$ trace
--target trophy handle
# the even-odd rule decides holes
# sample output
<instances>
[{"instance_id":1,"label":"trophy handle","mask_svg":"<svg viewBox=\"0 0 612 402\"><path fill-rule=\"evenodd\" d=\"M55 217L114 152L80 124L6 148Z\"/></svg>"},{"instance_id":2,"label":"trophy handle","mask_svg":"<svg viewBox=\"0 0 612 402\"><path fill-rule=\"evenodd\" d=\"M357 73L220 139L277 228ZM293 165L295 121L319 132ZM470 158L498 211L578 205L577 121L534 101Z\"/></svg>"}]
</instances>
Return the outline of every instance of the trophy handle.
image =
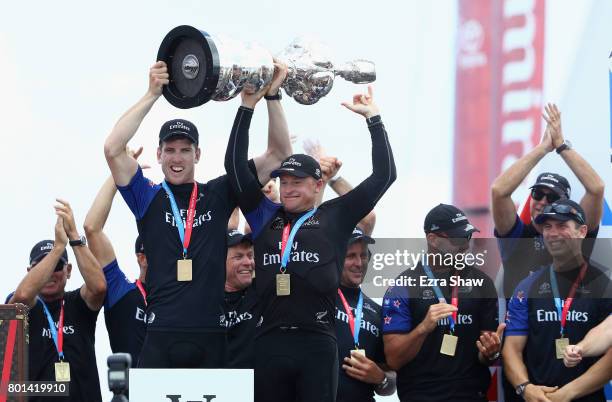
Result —
<instances>
[{"instance_id":1,"label":"trophy handle","mask_svg":"<svg viewBox=\"0 0 612 402\"><path fill-rule=\"evenodd\" d=\"M334 70L335 75L339 76L350 82L358 84L364 84L374 82L376 79L375 63L367 60L358 59L353 61L346 62L337 69Z\"/></svg>"}]
</instances>

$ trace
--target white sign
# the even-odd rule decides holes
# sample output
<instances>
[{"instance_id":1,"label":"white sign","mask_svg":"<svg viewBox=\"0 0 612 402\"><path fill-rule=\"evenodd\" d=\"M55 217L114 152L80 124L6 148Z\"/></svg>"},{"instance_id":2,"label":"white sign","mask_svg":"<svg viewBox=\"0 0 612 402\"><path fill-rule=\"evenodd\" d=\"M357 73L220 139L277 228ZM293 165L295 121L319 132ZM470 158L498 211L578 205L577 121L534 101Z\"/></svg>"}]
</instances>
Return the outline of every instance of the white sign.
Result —
<instances>
[{"instance_id":1,"label":"white sign","mask_svg":"<svg viewBox=\"0 0 612 402\"><path fill-rule=\"evenodd\" d=\"M253 370L241 369L129 369L129 386L130 402L252 402L254 398L254 383Z\"/></svg>"}]
</instances>

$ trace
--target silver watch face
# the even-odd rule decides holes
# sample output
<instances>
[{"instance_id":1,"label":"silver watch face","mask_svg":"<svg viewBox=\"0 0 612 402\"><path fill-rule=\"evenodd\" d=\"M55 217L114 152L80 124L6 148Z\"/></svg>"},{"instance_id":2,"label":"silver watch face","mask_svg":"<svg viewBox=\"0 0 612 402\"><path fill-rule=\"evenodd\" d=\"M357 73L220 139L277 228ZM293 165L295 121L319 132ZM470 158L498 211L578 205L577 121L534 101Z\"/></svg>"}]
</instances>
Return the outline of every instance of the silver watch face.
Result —
<instances>
[{"instance_id":1,"label":"silver watch face","mask_svg":"<svg viewBox=\"0 0 612 402\"><path fill-rule=\"evenodd\" d=\"M83 246L86 246L87 244L87 240L85 236L84 235L80 237L80 240Z\"/></svg>"},{"instance_id":2,"label":"silver watch face","mask_svg":"<svg viewBox=\"0 0 612 402\"><path fill-rule=\"evenodd\" d=\"M567 145L568 148L572 148L572 143L568 140L564 140L564 144Z\"/></svg>"}]
</instances>

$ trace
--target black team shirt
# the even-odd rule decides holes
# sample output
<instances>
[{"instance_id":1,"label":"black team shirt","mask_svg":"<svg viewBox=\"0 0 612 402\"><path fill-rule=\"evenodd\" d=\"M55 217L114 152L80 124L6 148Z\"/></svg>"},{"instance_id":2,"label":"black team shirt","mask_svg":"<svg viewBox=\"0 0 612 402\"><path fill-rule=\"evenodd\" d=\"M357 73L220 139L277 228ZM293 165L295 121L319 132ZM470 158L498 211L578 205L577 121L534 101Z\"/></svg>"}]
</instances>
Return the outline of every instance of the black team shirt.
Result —
<instances>
[{"instance_id":1,"label":"black team shirt","mask_svg":"<svg viewBox=\"0 0 612 402\"><path fill-rule=\"evenodd\" d=\"M398 371L397 384L398 394L401 401L451 401L456 402L481 401L486 402L486 394L490 381L490 373L488 367L479 362L476 342L479 338L481 331L496 331L498 324L498 312L497 295L493 282L488 276L478 269L468 267L459 272L462 279L483 280L480 285L458 287L458 313L455 331L458 341L455 357L440 354L443 335L449 331L449 319L439 321L436 329L427 335L420 350L415 357ZM383 300L383 334L405 334L413 330L423 321L431 305L439 303L432 286L420 286L421 278L428 278L421 264L413 270L406 270L400 277L415 277L415 286L398 286L389 288ZM447 302L451 303L450 275L457 276L457 271L442 273L434 271L435 279L445 279L448 286L439 286Z\"/></svg>"},{"instance_id":2,"label":"black team shirt","mask_svg":"<svg viewBox=\"0 0 612 402\"><path fill-rule=\"evenodd\" d=\"M290 296L276 297L276 276L280 271L280 247L283 228L289 221L292 225L305 213L296 214L286 213L280 204L273 203L263 195L256 177L250 171L247 164L248 144L248 132L253 110L240 106L233 126L226 154L225 165L228 176L239 200L239 204L253 232L258 294L261 304L262 322L258 332L259 336L277 327L292 326L335 338L335 301L348 241L355 226L374 206L395 179L395 165L385 129L379 115L369 119L368 124L372 140L372 153L373 173L355 189L341 197L325 202L319 206L315 214L305 221L295 236L287 270L291 277Z\"/></svg>"},{"instance_id":3,"label":"black team shirt","mask_svg":"<svg viewBox=\"0 0 612 402\"><path fill-rule=\"evenodd\" d=\"M348 321L348 317L341 299L337 295L336 300L336 331L338 348L339 368L339 377L337 397L336 402L374 402L375 385L363 382L348 376L342 367L345 357L350 357L350 351L355 349L354 340ZM377 363L384 363L384 349L381 330L381 307L371 299L363 294L363 315L359 337L359 348L365 350L366 357ZM351 309L353 316L355 316L360 290L359 288L350 288L339 286Z\"/></svg>"},{"instance_id":4,"label":"black team shirt","mask_svg":"<svg viewBox=\"0 0 612 402\"><path fill-rule=\"evenodd\" d=\"M227 357L226 368L241 368L243 369L254 368L254 342L256 327L260 316L257 309L257 297L254 280L252 285L242 290L231 292L225 292L225 310L224 314L220 316L220 323L221 327L227 330Z\"/></svg>"},{"instance_id":5,"label":"black team shirt","mask_svg":"<svg viewBox=\"0 0 612 402\"><path fill-rule=\"evenodd\" d=\"M95 347L95 331L98 312L90 310L80 295L80 289L64 293L64 343L63 347L65 359L69 364L71 380L69 387L69 397L29 397L30 402L44 402L67 401L80 402L84 401L101 402L100 386L96 362ZM49 324L41 302L37 300L36 304L29 312L29 381L55 381L55 363L59 361L56 347L49 329ZM61 300L46 303L57 329L60 314Z\"/></svg>"},{"instance_id":6,"label":"black team shirt","mask_svg":"<svg viewBox=\"0 0 612 402\"><path fill-rule=\"evenodd\" d=\"M177 282L177 260L182 259L183 248L167 194L161 186L145 178L140 167L127 186L117 187L136 218L139 233L143 240L148 266L146 281L148 331L215 332L224 331L219 325L219 317L223 312L225 272L227 222L236 204L227 176L222 176L205 183L199 183L191 242L188 249L187 258L192 260L193 281ZM193 183L175 185L168 183L185 223Z\"/></svg>"},{"instance_id":7,"label":"black team shirt","mask_svg":"<svg viewBox=\"0 0 612 402\"><path fill-rule=\"evenodd\" d=\"M104 304L104 310L105 322L109 336L110 345L113 353L129 353L132 357L132 367L136 367L146 332L146 304L142 294L134 282L130 282L120 268L115 259L103 269L107 285L107 292Z\"/></svg>"}]
</instances>

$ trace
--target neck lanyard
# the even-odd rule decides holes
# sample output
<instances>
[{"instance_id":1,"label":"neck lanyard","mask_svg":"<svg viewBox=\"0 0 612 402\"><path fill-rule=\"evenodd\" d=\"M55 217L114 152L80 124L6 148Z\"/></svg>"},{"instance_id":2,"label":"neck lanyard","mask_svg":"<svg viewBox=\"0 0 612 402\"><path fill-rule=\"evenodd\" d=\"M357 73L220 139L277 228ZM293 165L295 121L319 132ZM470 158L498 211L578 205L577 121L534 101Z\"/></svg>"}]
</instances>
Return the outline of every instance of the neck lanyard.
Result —
<instances>
[{"instance_id":1,"label":"neck lanyard","mask_svg":"<svg viewBox=\"0 0 612 402\"><path fill-rule=\"evenodd\" d=\"M587 265L585 262L582 266L578 275L571 287L567 298L564 302L560 297L558 285L555 273L552 264L549 268L551 284L555 305L560 322L560 333L562 338L564 335L564 330L566 325L566 321L569 310L573 302L577 288L584 278L586 271Z\"/></svg>"},{"instance_id":2,"label":"neck lanyard","mask_svg":"<svg viewBox=\"0 0 612 402\"><path fill-rule=\"evenodd\" d=\"M59 319L58 328L56 328L51 314L47 306L43 300L39 296L38 299L41 303L48 321L50 332L56 348L60 361L64 361L63 344L64 304L64 300L62 298Z\"/></svg>"},{"instance_id":3,"label":"neck lanyard","mask_svg":"<svg viewBox=\"0 0 612 402\"><path fill-rule=\"evenodd\" d=\"M290 256L291 250L295 236L297 232L303 223L312 216L313 216L317 209L318 208L314 208L299 218L292 229L289 223L286 224L283 230L281 249L281 253L282 257L281 262L280 272L283 273L286 271L286 267Z\"/></svg>"},{"instance_id":4,"label":"neck lanyard","mask_svg":"<svg viewBox=\"0 0 612 402\"><path fill-rule=\"evenodd\" d=\"M143 297L143 299L146 307L147 305L147 296L146 291L144 288L143 284L139 278L137 281L136 279L136 285L140 292Z\"/></svg>"},{"instance_id":5,"label":"neck lanyard","mask_svg":"<svg viewBox=\"0 0 612 402\"><path fill-rule=\"evenodd\" d=\"M349 326L354 340L355 348L358 349L359 343L359 335L363 313L363 293L359 289L359 296L357 306L355 310L355 316L353 316L350 306L347 301L340 288L338 288L338 294L341 300L349 320Z\"/></svg>"},{"instance_id":6,"label":"neck lanyard","mask_svg":"<svg viewBox=\"0 0 612 402\"><path fill-rule=\"evenodd\" d=\"M166 181L162 181L162 186L166 192L170 201L175 223L178 229L180 239L183 246L183 258L186 258L191 238L195 213L195 208L198 190L197 187L197 183L194 181L187 214L186 227L184 226L182 217L174 196Z\"/></svg>"},{"instance_id":7,"label":"neck lanyard","mask_svg":"<svg viewBox=\"0 0 612 402\"><path fill-rule=\"evenodd\" d=\"M423 264L423 267L429 279L433 281L434 285L432 287L440 303L447 303L445 298L436 283L435 278L431 269L427 264ZM458 287L457 285L452 288L451 303L453 306L458 307ZM455 325L457 318L458 311L454 311L449 319L449 324L451 333L454 333Z\"/></svg>"}]
</instances>

